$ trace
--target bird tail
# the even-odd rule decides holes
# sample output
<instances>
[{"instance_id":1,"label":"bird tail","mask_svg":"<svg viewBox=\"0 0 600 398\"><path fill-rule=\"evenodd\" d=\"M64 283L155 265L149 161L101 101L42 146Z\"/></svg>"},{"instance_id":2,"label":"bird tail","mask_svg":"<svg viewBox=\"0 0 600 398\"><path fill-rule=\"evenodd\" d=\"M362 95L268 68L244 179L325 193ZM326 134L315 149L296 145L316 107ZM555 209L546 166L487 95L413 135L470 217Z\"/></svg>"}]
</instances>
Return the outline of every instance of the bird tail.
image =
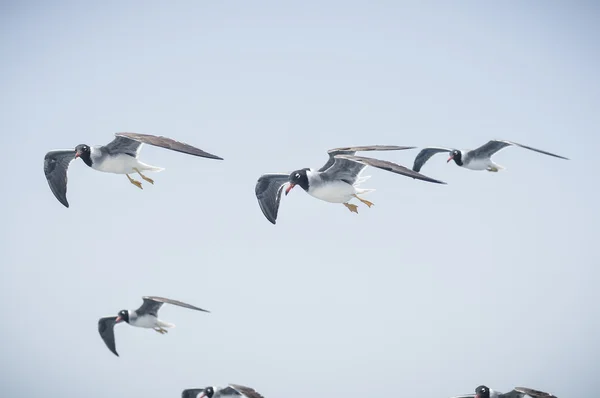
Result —
<instances>
[{"instance_id":1,"label":"bird tail","mask_svg":"<svg viewBox=\"0 0 600 398\"><path fill-rule=\"evenodd\" d=\"M154 172L160 172L166 169L163 168L154 166L148 166L146 170Z\"/></svg>"},{"instance_id":2,"label":"bird tail","mask_svg":"<svg viewBox=\"0 0 600 398\"><path fill-rule=\"evenodd\" d=\"M360 189L356 189L356 193L359 194L365 194L375 191L375 189L362 189L358 188Z\"/></svg>"},{"instance_id":3,"label":"bird tail","mask_svg":"<svg viewBox=\"0 0 600 398\"><path fill-rule=\"evenodd\" d=\"M175 328L175 324L170 323L163 321L159 321L159 326L163 328Z\"/></svg>"}]
</instances>

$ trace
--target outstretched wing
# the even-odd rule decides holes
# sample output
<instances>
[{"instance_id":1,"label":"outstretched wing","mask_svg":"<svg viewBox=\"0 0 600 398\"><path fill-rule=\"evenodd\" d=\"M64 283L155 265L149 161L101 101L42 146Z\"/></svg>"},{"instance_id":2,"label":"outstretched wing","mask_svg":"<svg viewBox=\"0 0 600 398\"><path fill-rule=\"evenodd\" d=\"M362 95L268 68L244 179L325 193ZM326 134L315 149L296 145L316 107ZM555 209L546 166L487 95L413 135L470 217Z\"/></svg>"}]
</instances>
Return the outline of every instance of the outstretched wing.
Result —
<instances>
[{"instance_id":1,"label":"outstretched wing","mask_svg":"<svg viewBox=\"0 0 600 398\"><path fill-rule=\"evenodd\" d=\"M517 387L513 390L519 393L523 393L533 398L558 398L552 394L533 389L522 387Z\"/></svg>"},{"instance_id":2,"label":"outstretched wing","mask_svg":"<svg viewBox=\"0 0 600 398\"><path fill-rule=\"evenodd\" d=\"M328 150L329 159L325 165L318 170L320 172L326 171L328 169L333 166L336 161L335 156L341 154L353 155L359 151L377 151L400 150L413 149L414 147L397 146L376 145L372 146L360 146L350 147L336 148Z\"/></svg>"},{"instance_id":3,"label":"outstretched wing","mask_svg":"<svg viewBox=\"0 0 600 398\"><path fill-rule=\"evenodd\" d=\"M115 136L118 137L105 147L109 152L115 150L131 154L131 150L135 148L135 156L139 151L140 143L143 143L172 150L183 153L196 156L213 159L223 160L221 157L211 154L200 149L185 143L177 141L167 137L136 133L116 133ZM137 148L134 144L125 142L118 139L124 139L133 141L137 144Z\"/></svg>"},{"instance_id":4,"label":"outstretched wing","mask_svg":"<svg viewBox=\"0 0 600 398\"><path fill-rule=\"evenodd\" d=\"M488 158L497 152L509 146L516 146L540 153L554 157L569 160L568 158L548 152L513 142L504 140L490 140L489 142L476 149L472 150L472 156L477 157L481 157Z\"/></svg>"},{"instance_id":5,"label":"outstretched wing","mask_svg":"<svg viewBox=\"0 0 600 398\"><path fill-rule=\"evenodd\" d=\"M204 389L200 389L196 388L198 389L186 389L182 391L181 398L196 398L198 395L199 394L204 391Z\"/></svg>"},{"instance_id":6,"label":"outstretched wing","mask_svg":"<svg viewBox=\"0 0 600 398\"><path fill-rule=\"evenodd\" d=\"M289 174L277 173L265 174L259 178L255 187L255 193L260 207L264 215L272 224L276 224L276 221L284 185L289 180Z\"/></svg>"},{"instance_id":7,"label":"outstretched wing","mask_svg":"<svg viewBox=\"0 0 600 398\"><path fill-rule=\"evenodd\" d=\"M345 159L349 161L357 162L377 168L392 172L398 174L417 179L429 182L441 184L446 184L445 182L434 179L421 174L410 169L392 162L376 159L364 157L347 155L338 155L337 157Z\"/></svg>"},{"instance_id":8,"label":"outstretched wing","mask_svg":"<svg viewBox=\"0 0 600 398\"><path fill-rule=\"evenodd\" d=\"M326 164L317 171L324 173L320 176L325 180L330 179L341 179L351 184L355 183L360 173L367 165L351 161L337 155L353 155L358 151L380 151L401 150L412 149L415 147L399 146L373 145L375 146L361 146L338 148L328 150L329 158Z\"/></svg>"},{"instance_id":9,"label":"outstretched wing","mask_svg":"<svg viewBox=\"0 0 600 398\"><path fill-rule=\"evenodd\" d=\"M253 389L252 388L240 385L233 384L229 384L229 387L232 388L241 394L242 394L248 398L264 398L263 396Z\"/></svg>"},{"instance_id":10,"label":"outstretched wing","mask_svg":"<svg viewBox=\"0 0 600 398\"><path fill-rule=\"evenodd\" d=\"M438 147L429 147L425 148L418 153L414 161L413 167L413 171L419 172L425 163L434 155L441 152L451 152L453 149Z\"/></svg>"},{"instance_id":11,"label":"outstretched wing","mask_svg":"<svg viewBox=\"0 0 600 398\"><path fill-rule=\"evenodd\" d=\"M99 319L98 324L98 330L101 337L109 350L117 356L119 356L116 350L116 346L114 333L114 329L116 317L104 317Z\"/></svg>"},{"instance_id":12,"label":"outstretched wing","mask_svg":"<svg viewBox=\"0 0 600 398\"><path fill-rule=\"evenodd\" d=\"M55 150L47 153L44 159L44 172L51 190L55 196L64 206L68 208L69 204L66 196L68 179L67 174L68 168L70 164L75 158L76 150Z\"/></svg>"},{"instance_id":13,"label":"outstretched wing","mask_svg":"<svg viewBox=\"0 0 600 398\"><path fill-rule=\"evenodd\" d=\"M143 296L143 304L135 311L139 314L148 314L152 315L157 316L158 311L164 303L180 306L186 308L204 312L210 312L210 311L179 301L157 296Z\"/></svg>"}]
</instances>

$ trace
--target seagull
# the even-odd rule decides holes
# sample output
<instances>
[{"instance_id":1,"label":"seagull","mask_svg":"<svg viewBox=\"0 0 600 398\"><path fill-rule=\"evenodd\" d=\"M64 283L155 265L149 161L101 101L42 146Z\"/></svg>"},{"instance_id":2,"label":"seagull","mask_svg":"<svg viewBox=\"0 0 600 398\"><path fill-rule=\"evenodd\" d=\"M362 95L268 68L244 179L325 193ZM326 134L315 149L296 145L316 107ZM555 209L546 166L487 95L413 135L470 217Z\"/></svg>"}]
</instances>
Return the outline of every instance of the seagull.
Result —
<instances>
[{"instance_id":1,"label":"seagull","mask_svg":"<svg viewBox=\"0 0 600 398\"><path fill-rule=\"evenodd\" d=\"M228 386L223 388L217 387L208 387L201 389L189 389L183 390L181 397L184 398L214 398L227 397L260 398L265 398L253 389L245 386L233 384L229 384Z\"/></svg>"},{"instance_id":2,"label":"seagull","mask_svg":"<svg viewBox=\"0 0 600 398\"><path fill-rule=\"evenodd\" d=\"M561 159L570 160L561 156L510 141L502 140L490 140L489 142L474 150L461 150L439 147L431 147L425 148L419 152L414 161L413 170L419 172L425 163L435 154L441 152L447 152L451 154L446 162L453 160L458 166L477 171L487 170L493 173L505 168L493 162L491 158L494 154L503 149L510 146L516 146Z\"/></svg>"},{"instance_id":3,"label":"seagull","mask_svg":"<svg viewBox=\"0 0 600 398\"><path fill-rule=\"evenodd\" d=\"M290 174L284 173L271 173L262 175L258 180L254 190L260 207L264 215L272 224L276 223L277 215L283 187L287 184L285 191L286 196L297 185L304 189L308 194L318 199L332 203L341 203L352 212L358 213L358 205L347 203L354 198L371 208L374 204L358 196L375 190L358 188L360 184L367 180L371 176L361 176L362 172L367 166L371 166L424 181L435 183L445 184L444 182L427 177L395 163L366 157L354 156L357 151L383 151L412 149L415 147L378 145L376 146L362 146L339 148L328 150L329 158L326 164L318 170L307 168L296 170Z\"/></svg>"},{"instance_id":4,"label":"seagull","mask_svg":"<svg viewBox=\"0 0 600 398\"><path fill-rule=\"evenodd\" d=\"M161 172L163 168L149 165L142 162L138 159L142 144L148 144L196 156L213 159L223 160L222 158L192 146L166 137L135 133L116 133L113 141L103 146L89 146L85 144L78 145L72 150L54 150L47 153L44 160L44 171L49 185L54 195L67 209L69 205L66 197L67 185L67 171L71 162L80 157L86 165L97 171L119 174L125 174L131 183L142 190L142 183L132 178L130 174L136 173L145 181L154 184L153 180L142 173L144 171Z\"/></svg>"},{"instance_id":5,"label":"seagull","mask_svg":"<svg viewBox=\"0 0 600 398\"><path fill-rule=\"evenodd\" d=\"M456 396L451 398L558 398L552 394L528 388L522 387L515 387L512 391L505 393L501 393L497 391L491 389L484 385L481 385L476 388L475 394L468 394Z\"/></svg>"},{"instance_id":6,"label":"seagull","mask_svg":"<svg viewBox=\"0 0 600 398\"><path fill-rule=\"evenodd\" d=\"M116 317L113 316L100 318L98 322L98 328L100 335L108 348L112 352L117 356L119 356L116 350L114 331L114 326L119 323L124 321L132 326L152 329L161 334L167 333L166 328L172 328L176 326L158 319L158 311L164 303L176 305L186 308L209 313L210 311L205 310L183 302L166 298L154 296L144 296L142 305L136 310L121 310Z\"/></svg>"}]
</instances>

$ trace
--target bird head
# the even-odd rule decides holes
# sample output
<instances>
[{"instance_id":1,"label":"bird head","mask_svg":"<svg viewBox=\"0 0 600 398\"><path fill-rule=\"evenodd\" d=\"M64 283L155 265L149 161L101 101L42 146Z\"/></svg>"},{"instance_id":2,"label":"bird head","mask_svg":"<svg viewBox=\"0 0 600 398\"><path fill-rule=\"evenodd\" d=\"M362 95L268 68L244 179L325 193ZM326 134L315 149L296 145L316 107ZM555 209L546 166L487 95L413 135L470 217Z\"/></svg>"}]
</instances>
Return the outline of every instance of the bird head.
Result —
<instances>
[{"instance_id":1,"label":"bird head","mask_svg":"<svg viewBox=\"0 0 600 398\"><path fill-rule=\"evenodd\" d=\"M75 147L76 155L75 153L75 158L84 157L89 156L90 152L90 148L89 146L84 144L80 144Z\"/></svg>"},{"instance_id":2,"label":"bird head","mask_svg":"<svg viewBox=\"0 0 600 398\"><path fill-rule=\"evenodd\" d=\"M203 390L197 397L198 398L212 398L214 394L214 388L212 387L208 387L204 389Z\"/></svg>"},{"instance_id":3,"label":"bird head","mask_svg":"<svg viewBox=\"0 0 600 398\"><path fill-rule=\"evenodd\" d=\"M297 184L305 190L308 190L308 178L307 171L310 169L307 168L303 169L297 170L291 173L288 180L289 184L285 192L286 196Z\"/></svg>"},{"instance_id":4,"label":"bird head","mask_svg":"<svg viewBox=\"0 0 600 398\"><path fill-rule=\"evenodd\" d=\"M476 395L475 398L489 398L490 396L490 391L488 387L483 385L481 385L477 387L475 391Z\"/></svg>"},{"instance_id":5,"label":"bird head","mask_svg":"<svg viewBox=\"0 0 600 398\"><path fill-rule=\"evenodd\" d=\"M456 149L451 152L447 162L449 162L452 160L454 160L457 165L462 165L462 153L460 150L456 150Z\"/></svg>"},{"instance_id":6,"label":"bird head","mask_svg":"<svg viewBox=\"0 0 600 398\"><path fill-rule=\"evenodd\" d=\"M118 323L124 321L128 323L129 323L129 311L127 310L121 310L118 314L116 319L115 322Z\"/></svg>"}]
</instances>

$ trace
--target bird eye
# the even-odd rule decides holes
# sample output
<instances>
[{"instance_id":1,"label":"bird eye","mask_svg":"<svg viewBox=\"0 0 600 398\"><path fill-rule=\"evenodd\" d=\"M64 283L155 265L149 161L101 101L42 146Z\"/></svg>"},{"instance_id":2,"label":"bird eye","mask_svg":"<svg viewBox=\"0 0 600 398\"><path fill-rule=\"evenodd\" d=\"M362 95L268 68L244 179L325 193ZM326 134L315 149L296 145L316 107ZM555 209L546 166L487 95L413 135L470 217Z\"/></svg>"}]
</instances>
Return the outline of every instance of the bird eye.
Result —
<instances>
[{"instance_id":1,"label":"bird eye","mask_svg":"<svg viewBox=\"0 0 600 398\"><path fill-rule=\"evenodd\" d=\"M296 173L295 177L298 178L300 178L300 174L298 173Z\"/></svg>"}]
</instances>

